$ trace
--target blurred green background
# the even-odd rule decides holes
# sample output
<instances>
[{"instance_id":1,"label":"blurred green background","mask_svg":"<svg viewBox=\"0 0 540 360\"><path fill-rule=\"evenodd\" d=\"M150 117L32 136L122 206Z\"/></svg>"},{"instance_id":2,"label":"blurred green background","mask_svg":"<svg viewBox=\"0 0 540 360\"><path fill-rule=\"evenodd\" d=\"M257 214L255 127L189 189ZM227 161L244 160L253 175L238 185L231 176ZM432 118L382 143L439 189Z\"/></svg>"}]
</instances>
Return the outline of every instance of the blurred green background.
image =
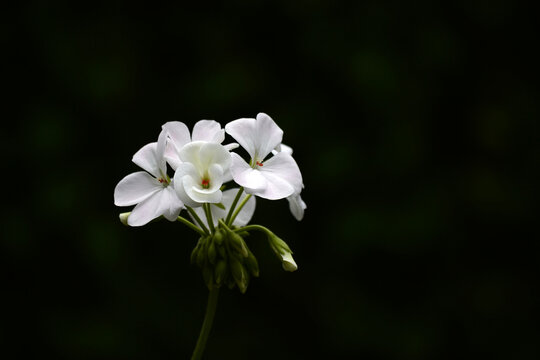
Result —
<instances>
[{"instance_id":1,"label":"blurred green background","mask_svg":"<svg viewBox=\"0 0 540 360\"><path fill-rule=\"evenodd\" d=\"M188 262L197 237L182 225L165 221L138 228L123 227L116 216L126 210L113 206L113 189L121 178L137 169L130 158L143 145L156 140L163 122L177 120L191 126L200 119L214 119L222 123L266 111L285 132L284 142L293 147L306 184L303 196L308 206L303 222L294 221L286 201L260 201L253 222L267 226L291 244L300 270L286 274L261 236L255 233L248 243L260 261L261 277L252 281L246 294L224 290L206 352L207 359L295 359L314 358L409 359L456 359L474 355L508 359L538 359L540 355L537 219L539 171L538 77L534 12L515 1L400 2L358 1L312 1L236 1L196 5L77 4L31 1L3 13L2 42L9 67L5 69L5 88L9 94L2 143L7 178L0 247L4 279L0 344L6 358L99 359L182 359L190 357L202 323L207 293L199 269Z\"/></svg>"}]
</instances>

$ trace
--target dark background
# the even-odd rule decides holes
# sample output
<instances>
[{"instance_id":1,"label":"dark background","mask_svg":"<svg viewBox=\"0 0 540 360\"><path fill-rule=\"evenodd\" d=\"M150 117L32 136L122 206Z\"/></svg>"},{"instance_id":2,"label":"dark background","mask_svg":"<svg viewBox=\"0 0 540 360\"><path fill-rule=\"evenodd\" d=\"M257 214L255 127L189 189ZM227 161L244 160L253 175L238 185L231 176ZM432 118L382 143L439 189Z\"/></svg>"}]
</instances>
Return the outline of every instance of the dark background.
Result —
<instances>
[{"instance_id":1,"label":"dark background","mask_svg":"<svg viewBox=\"0 0 540 360\"><path fill-rule=\"evenodd\" d=\"M182 225L165 221L138 228L123 227L117 213L129 210L113 206L113 188L122 177L137 170L130 157L144 144L155 141L164 121L183 121L191 128L199 119L214 119L224 125L229 121L266 111L285 132L284 142L292 146L304 177L307 211L302 223L293 219L286 201L260 201L253 222L267 226L291 244L300 270L286 274L262 237L255 233L248 243L260 261L261 277L253 281L245 295L224 289L206 353L207 359L270 359L335 358L388 359L449 359L484 356L508 359L540 358L538 318L538 238L536 234L539 174L537 66L536 13L515 1L401 2L339 2L315 1L240 1L184 6L120 4L55 5L35 1L3 13L1 37L9 66L4 69L4 88L9 94L2 143L5 182L0 248L4 279L0 344L6 358L107 359L182 359L190 357L202 323L207 293L199 270L188 261L197 236Z\"/></svg>"}]
</instances>

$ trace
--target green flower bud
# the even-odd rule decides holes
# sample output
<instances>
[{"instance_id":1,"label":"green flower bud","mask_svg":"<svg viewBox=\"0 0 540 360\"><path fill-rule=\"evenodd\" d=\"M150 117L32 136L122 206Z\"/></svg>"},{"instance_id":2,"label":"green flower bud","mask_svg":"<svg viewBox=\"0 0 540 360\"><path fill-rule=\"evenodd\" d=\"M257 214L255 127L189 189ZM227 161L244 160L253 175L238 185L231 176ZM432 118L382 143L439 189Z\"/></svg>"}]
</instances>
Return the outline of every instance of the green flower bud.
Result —
<instances>
[{"instance_id":1,"label":"green flower bud","mask_svg":"<svg viewBox=\"0 0 540 360\"><path fill-rule=\"evenodd\" d=\"M272 233L267 235L272 249L274 252L282 262L282 266L284 270L289 272L296 271L298 267L294 260L292 256L292 251L288 245L281 239L274 234Z\"/></svg>"},{"instance_id":2,"label":"green flower bud","mask_svg":"<svg viewBox=\"0 0 540 360\"><path fill-rule=\"evenodd\" d=\"M216 247L213 241L210 241L207 251L208 259L211 264L215 264L216 259L217 255Z\"/></svg>"},{"instance_id":3,"label":"green flower bud","mask_svg":"<svg viewBox=\"0 0 540 360\"><path fill-rule=\"evenodd\" d=\"M234 232L230 232L228 237L233 247L234 248L244 257L248 257L248 250L246 245L242 237Z\"/></svg>"},{"instance_id":4,"label":"green flower bud","mask_svg":"<svg viewBox=\"0 0 540 360\"><path fill-rule=\"evenodd\" d=\"M200 249L200 247L199 243L198 243L193 250L190 257L191 264L195 263Z\"/></svg>"},{"instance_id":5,"label":"green flower bud","mask_svg":"<svg viewBox=\"0 0 540 360\"><path fill-rule=\"evenodd\" d=\"M236 284L241 292L241 293L245 293L247 289L248 280L246 271L244 267L240 262L236 260L232 260L230 264L231 268L231 273L234 279Z\"/></svg>"},{"instance_id":6,"label":"green flower bud","mask_svg":"<svg viewBox=\"0 0 540 360\"><path fill-rule=\"evenodd\" d=\"M255 257L252 252L248 250L248 256L246 260L246 264L247 268L253 276L258 277L259 275L259 268L257 259Z\"/></svg>"},{"instance_id":7,"label":"green flower bud","mask_svg":"<svg viewBox=\"0 0 540 360\"><path fill-rule=\"evenodd\" d=\"M223 241L224 237L224 235L222 231L218 229L214 235L214 239L217 245L221 245Z\"/></svg>"},{"instance_id":8,"label":"green flower bud","mask_svg":"<svg viewBox=\"0 0 540 360\"><path fill-rule=\"evenodd\" d=\"M128 226L128 218L131 213L132 212L127 212L119 214L119 218L122 224L126 226Z\"/></svg>"},{"instance_id":9,"label":"green flower bud","mask_svg":"<svg viewBox=\"0 0 540 360\"><path fill-rule=\"evenodd\" d=\"M220 259L215 267L215 281L217 285L222 285L220 284L224 283L228 276L228 268L227 263L225 260L221 259L221 261Z\"/></svg>"},{"instance_id":10,"label":"green flower bud","mask_svg":"<svg viewBox=\"0 0 540 360\"><path fill-rule=\"evenodd\" d=\"M199 248L196 260L197 265L202 269L205 263L207 250L206 252L206 242L203 242Z\"/></svg>"},{"instance_id":11,"label":"green flower bud","mask_svg":"<svg viewBox=\"0 0 540 360\"><path fill-rule=\"evenodd\" d=\"M206 266L202 268L203 279L209 290L213 290L212 289L214 286L214 277L213 270L210 266Z\"/></svg>"},{"instance_id":12,"label":"green flower bud","mask_svg":"<svg viewBox=\"0 0 540 360\"><path fill-rule=\"evenodd\" d=\"M226 259L227 259L227 252L225 246L219 246L217 247L218 251L218 252L221 257L221 258Z\"/></svg>"}]
</instances>

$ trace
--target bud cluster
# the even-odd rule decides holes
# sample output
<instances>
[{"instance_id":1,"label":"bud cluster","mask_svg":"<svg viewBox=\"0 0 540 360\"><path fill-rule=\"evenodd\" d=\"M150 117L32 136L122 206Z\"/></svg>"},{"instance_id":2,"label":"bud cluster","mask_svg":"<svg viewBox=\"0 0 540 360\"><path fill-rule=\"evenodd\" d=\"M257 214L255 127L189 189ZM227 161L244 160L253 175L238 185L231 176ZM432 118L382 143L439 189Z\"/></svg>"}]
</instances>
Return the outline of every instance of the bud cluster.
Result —
<instances>
[{"instance_id":1,"label":"bud cluster","mask_svg":"<svg viewBox=\"0 0 540 360\"><path fill-rule=\"evenodd\" d=\"M213 234L200 237L198 242L191 255L191 262L196 264L201 268L204 281L209 289L218 288L225 285L232 289L236 285L242 294L246 292L250 278L259 276L259 270L258 263L255 257L248 247L243 237L250 235L246 232L242 232L238 233L228 227L221 221Z\"/></svg>"}]
</instances>

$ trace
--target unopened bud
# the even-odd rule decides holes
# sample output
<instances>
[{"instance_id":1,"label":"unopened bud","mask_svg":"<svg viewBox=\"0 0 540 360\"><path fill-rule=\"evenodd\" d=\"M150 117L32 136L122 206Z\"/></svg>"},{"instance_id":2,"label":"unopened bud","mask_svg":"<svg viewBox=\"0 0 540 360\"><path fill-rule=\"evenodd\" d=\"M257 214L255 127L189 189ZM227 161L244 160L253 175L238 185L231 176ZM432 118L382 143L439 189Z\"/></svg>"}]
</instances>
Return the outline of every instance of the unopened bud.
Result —
<instances>
[{"instance_id":1,"label":"unopened bud","mask_svg":"<svg viewBox=\"0 0 540 360\"><path fill-rule=\"evenodd\" d=\"M233 247L244 257L248 257L248 250L246 245L242 237L234 232L230 232L229 234L229 238Z\"/></svg>"},{"instance_id":2,"label":"unopened bud","mask_svg":"<svg viewBox=\"0 0 540 360\"><path fill-rule=\"evenodd\" d=\"M291 272L295 271L299 268L298 267L294 260L292 256L292 254L293 253L287 252L282 255L282 266L285 271L287 271Z\"/></svg>"},{"instance_id":3,"label":"unopened bud","mask_svg":"<svg viewBox=\"0 0 540 360\"><path fill-rule=\"evenodd\" d=\"M132 212L124 212L126 213L121 213L119 214L119 218L122 224L128 226L128 218L131 213Z\"/></svg>"},{"instance_id":4,"label":"unopened bud","mask_svg":"<svg viewBox=\"0 0 540 360\"><path fill-rule=\"evenodd\" d=\"M227 277L228 273L228 269L226 260L220 259L215 267L215 280L216 284L221 285Z\"/></svg>"},{"instance_id":5,"label":"unopened bud","mask_svg":"<svg viewBox=\"0 0 540 360\"><path fill-rule=\"evenodd\" d=\"M286 271L297 271L298 267L294 260L292 256L292 251L285 241L276 236L272 233L268 238L272 249L278 258L279 257L282 262L283 269Z\"/></svg>"},{"instance_id":6,"label":"unopened bud","mask_svg":"<svg viewBox=\"0 0 540 360\"><path fill-rule=\"evenodd\" d=\"M192 252L190 258L190 260L192 264L196 262L198 254L200 247L200 241L195 247Z\"/></svg>"},{"instance_id":7,"label":"unopened bud","mask_svg":"<svg viewBox=\"0 0 540 360\"><path fill-rule=\"evenodd\" d=\"M244 293L247 289L247 282L248 280L246 271L244 267L240 262L236 260L232 260L230 266L231 264L231 273L234 279L236 284L241 292Z\"/></svg>"},{"instance_id":8,"label":"unopened bud","mask_svg":"<svg viewBox=\"0 0 540 360\"><path fill-rule=\"evenodd\" d=\"M255 257L252 252L248 250L248 256L246 260L246 265L249 270L253 276L258 277L259 275L259 268L257 259Z\"/></svg>"},{"instance_id":9,"label":"unopened bud","mask_svg":"<svg viewBox=\"0 0 540 360\"><path fill-rule=\"evenodd\" d=\"M210 241L210 243L208 246L207 252L208 258L211 264L215 264L217 254L216 247L213 241Z\"/></svg>"},{"instance_id":10,"label":"unopened bud","mask_svg":"<svg viewBox=\"0 0 540 360\"><path fill-rule=\"evenodd\" d=\"M221 245L223 241L224 235L222 231L218 229L214 235L214 239L217 245Z\"/></svg>"}]
</instances>

